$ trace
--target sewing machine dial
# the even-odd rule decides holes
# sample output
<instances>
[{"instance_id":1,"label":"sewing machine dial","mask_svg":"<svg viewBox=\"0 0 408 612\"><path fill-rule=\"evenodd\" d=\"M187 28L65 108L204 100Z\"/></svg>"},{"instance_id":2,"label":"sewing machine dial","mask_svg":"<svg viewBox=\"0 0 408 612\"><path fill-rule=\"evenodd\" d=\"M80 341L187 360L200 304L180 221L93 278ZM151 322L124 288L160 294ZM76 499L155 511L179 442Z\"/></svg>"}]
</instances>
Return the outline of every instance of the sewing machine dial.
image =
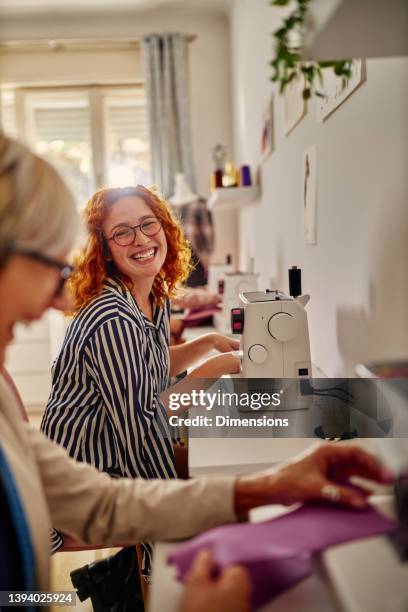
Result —
<instances>
[{"instance_id":1,"label":"sewing machine dial","mask_svg":"<svg viewBox=\"0 0 408 612\"><path fill-rule=\"evenodd\" d=\"M296 319L288 313L283 312L279 312L270 318L268 324L268 330L272 337L281 342L288 342L294 339L298 332L298 327Z\"/></svg>"},{"instance_id":2,"label":"sewing machine dial","mask_svg":"<svg viewBox=\"0 0 408 612\"><path fill-rule=\"evenodd\" d=\"M264 363L267 359L268 355L268 351L263 345L259 344L254 344L249 348L248 353L249 359L254 363L260 365Z\"/></svg>"}]
</instances>

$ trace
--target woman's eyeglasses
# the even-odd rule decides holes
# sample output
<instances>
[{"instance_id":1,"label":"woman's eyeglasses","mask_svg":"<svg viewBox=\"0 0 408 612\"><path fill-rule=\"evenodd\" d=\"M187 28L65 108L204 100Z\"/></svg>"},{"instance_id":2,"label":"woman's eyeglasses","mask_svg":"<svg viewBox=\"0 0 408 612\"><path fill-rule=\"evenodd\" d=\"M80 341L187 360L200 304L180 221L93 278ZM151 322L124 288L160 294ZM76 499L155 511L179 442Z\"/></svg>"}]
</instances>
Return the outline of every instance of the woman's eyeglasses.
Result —
<instances>
[{"instance_id":1,"label":"woman's eyeglasses","mask_svg":"<svg viewBox=\"0 0 408 612\"><path fill-rule=\"evenodd\" d=\"M58 283L53 296L56 298L60 296L64 288L66 282L71 276L73 272L73 267L66 263L61 262L36 251L21 249L12 249L12 254L18 255L44 264L50 267L56 268L60 271L60 275Z\"/></svg>"},{"instance_id":2,"label":"woman's eyeglasses","mask_svg":"<svg viewBox=\"0 0 408 612\"><path fill-rule=\"evenodd\" d=\"M156 218L148 218L141 223L135 226L122 226L114 231L111 237L107 238L107 240L112 240L119 246L128 246L134 243L136 236L136 230L139 229L146 237L153 237L158 234L163 225L160 220Z\"/></svg>"}]
</instances>

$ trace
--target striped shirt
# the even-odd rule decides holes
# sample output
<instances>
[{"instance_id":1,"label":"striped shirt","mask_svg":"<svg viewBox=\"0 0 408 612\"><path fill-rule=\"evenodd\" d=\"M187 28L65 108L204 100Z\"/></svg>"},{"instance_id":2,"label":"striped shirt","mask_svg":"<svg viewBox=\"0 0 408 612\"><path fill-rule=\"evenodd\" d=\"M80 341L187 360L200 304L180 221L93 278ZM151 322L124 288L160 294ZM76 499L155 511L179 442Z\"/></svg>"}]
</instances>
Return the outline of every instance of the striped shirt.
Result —
<instances>
[{"instance_id":1,"label":"striped shirt","mask_svg":"<svg viewBox=\"0 0 408 612\"><path fill-rule=\"evenodd\" d=\"M69 324L61 351L52 367L52 388L42 421L41 428L47 436L65 447L71 456L77 460L89 463L114 477L172 478L176 476L171 436L166 412L159 395L169 385L169 302L162 308L156 307L152 323L142 312L130 292L120 281L110 278L105 281L103 292L83 308Z\"/></svg>"}]
</instances>

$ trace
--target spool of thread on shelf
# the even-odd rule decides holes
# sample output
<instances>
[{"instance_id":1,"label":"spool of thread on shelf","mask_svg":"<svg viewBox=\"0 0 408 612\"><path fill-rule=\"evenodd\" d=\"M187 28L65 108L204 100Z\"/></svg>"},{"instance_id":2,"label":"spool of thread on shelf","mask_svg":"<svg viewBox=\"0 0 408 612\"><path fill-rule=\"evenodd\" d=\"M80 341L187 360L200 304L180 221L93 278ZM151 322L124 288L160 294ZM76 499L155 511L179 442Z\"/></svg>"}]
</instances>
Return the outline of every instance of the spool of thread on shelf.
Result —
<instances>
[{"instance_id":1,"label":"spool of thread on shelf","mask_svg":"<svg viewBox=\"0 0 408 612\"><path fill-rule=\"evenodd\" d=\"M213 176L214 176L214 180L215 188L221 188L223 185L223 170L221 169L216 169Z\"/></svg>"},{"instance_id":2,"label":"spool of thread on shelf","mask_svg":"<svg viewBox=\"0 0 408 612\"><path fill-rule=\"evenodd\" d=\"M240 169L240 185L243 186L251 186L252 184L250 166L248 165L242 165Z\"/></svg>"}]
</instances>

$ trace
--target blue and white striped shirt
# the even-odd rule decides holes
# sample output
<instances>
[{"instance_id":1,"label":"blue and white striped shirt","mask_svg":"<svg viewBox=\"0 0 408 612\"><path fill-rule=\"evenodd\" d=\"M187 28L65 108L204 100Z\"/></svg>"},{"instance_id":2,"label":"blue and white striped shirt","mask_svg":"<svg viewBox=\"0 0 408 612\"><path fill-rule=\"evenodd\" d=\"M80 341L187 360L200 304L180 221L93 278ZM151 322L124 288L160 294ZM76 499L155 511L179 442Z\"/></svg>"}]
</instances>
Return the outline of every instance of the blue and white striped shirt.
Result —
<instances>
[{"instance_id":1,"label":"blue and white striped shirt","mask_svg":"<svg viewBox=\"0 0 408 612\"><path fill-rule=\"evenodd\" d=\"M52 388L42 421L41 428L47 436L65 447L74 459L89 463L114 477L175 478L176 474L171 436L166 411L158 395L169 385L169 321L170 305L168 301L164 309L156 307L152 323L142 312L130 292L120 281L110 278L105 281L103 292L80 311L68 327L61 351L52 367ZM53 531L51 538L51 550L55 553L62 544L58 531ZM144 545L144 573L149 574L151 550L149 545Z\"/></svg>"},{"instance_id":2,"label":"blue and white striped shirt","mask_svg":"<svg viewBox=\"0 0 408 612\"><path fill-rule=\"evenodd\" d=\"M90 463L114 477L170 478L176 476L170 430L165 409L159 395L169 384L169 302L164 309L156 307L153 323L143 314L130 292L120 281L108 278L105 283L103 292L82 309L69 325L61 351L52 368L52 389L43 418L41 427L47 436L65 447L73 458Z\"/></svg>"}]
</instances>

